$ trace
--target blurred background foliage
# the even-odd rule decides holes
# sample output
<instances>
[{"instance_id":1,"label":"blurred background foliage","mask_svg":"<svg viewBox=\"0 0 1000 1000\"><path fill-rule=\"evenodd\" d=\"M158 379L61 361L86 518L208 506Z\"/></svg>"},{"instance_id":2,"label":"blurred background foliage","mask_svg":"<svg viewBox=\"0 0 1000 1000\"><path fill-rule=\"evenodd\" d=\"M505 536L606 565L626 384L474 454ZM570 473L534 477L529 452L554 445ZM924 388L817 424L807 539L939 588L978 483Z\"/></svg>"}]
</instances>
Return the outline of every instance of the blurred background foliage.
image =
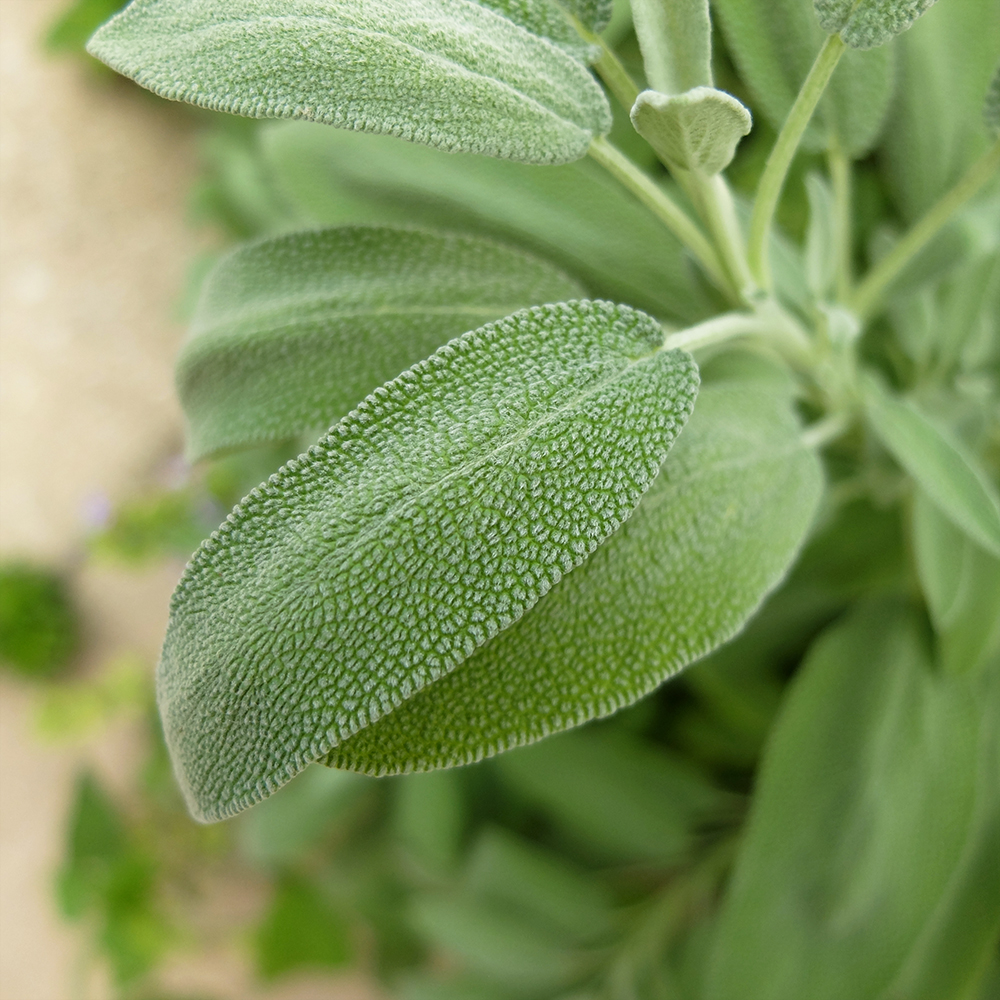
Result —
<instances>
[{"instance_id":1,"label":"blurred background foliage","mask_svg":"<svg viewBox=\"0 0 1000 1000\"><path fill-rule=\"evenodd\" d=\"M51 679L70 667L80 644L81 627L62 574L21 563L0 571L0 652L5 666L40 682L38 728L48 738L78 738L129 712L146 721L147 758L128 800L117 801L91 772L80 775L66 829L65 854L54 884L65 919L81 924L91 958L106 964L122 1000L167 1000L157 974L171 952L198 949L198 933L190 920L201 872L224 865L268 881L270 898L247 939L255 974L266 983L305 970L363 969L400 1000L525 1000L609 998L700 998L722 891L743 829L756 770L789 683L816 637L861 596L912 601L919 592L891 470L880 484L843 482L795 571L740 636L634 707L581 729L457 770L376 780L315 765L257 807L225 825L203 828L191 823L175 788L156 719L150 665L125 656L94 679ZM404 218L416 223L442 208L427 191L377 193L353 175L292 154L308 148L309 126L254 122L188 109L203 122L203 176L191 196L192 223L213 228L226 243L312 224ZM301 448L291 440L181 470L179 486L155 489L120 505L87 540L87 558L137 567L188 556L239 499ZM122 5L116 0L77 0L50 30L44 45L103 71L81 48L94 28ZM872 218L894 218L879 171L862 161L855 208L861 248L870 244ZM809 211L804 178L819 161L801 153L781 206L780 221L791 238L802 238ZM737 190L752 192L773 137L762 118L730 170ZM637 44L621 5L608 35L635 76L642 76ZM215 254L195 260L178 308L189 311ZM718 84L742 97L741 85L716 38ZM457 223L476 232L503 233L496 218L466 216ZM976 997L1000 997L1000 971L995 960ZM617 123L617 140L645 158L626 123ZM131 86L108 75L107 86Z\"/></svg>"}]
</instances>

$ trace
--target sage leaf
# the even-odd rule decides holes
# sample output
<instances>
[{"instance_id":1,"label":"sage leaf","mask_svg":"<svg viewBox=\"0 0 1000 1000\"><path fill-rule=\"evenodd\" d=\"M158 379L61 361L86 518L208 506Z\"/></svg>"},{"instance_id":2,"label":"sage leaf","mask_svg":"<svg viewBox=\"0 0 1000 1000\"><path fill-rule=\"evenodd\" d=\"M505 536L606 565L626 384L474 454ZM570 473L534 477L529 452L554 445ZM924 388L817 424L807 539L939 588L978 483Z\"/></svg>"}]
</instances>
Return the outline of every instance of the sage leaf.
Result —
<instances>
[{"instance_id":1,"label":"sage leaf","mask_svg":"<svg viewBox=\"0 0 1000 1000\"><path fill-rule=\"evenodd\" d=\"M584 39L577 25L593 33L601 32L610 19L614 0L475 0L480 4L504 16L532 33L546 38L584 62L592 62L600 56L600 48Z\"/></svg>"},{"instance_id":2,"label":"sage leaf","mask_svg":"<svg viewBox=\"0 0 1000 1000\"><path fill-rule=\"evenodd\" d=\"M936 4L891 46L898 54L898 85L878 155L888 181L887 191L905 220L912 222L924 214L963 174L984 151L990 138L983 128L983 99L997 65L1000 33L1000 5L993 0L962 0Z\"/></svg>"},{"instance_id":3,"label":"sage leaf","mask_svg":"<svg viewBox=\"0 0 1000 1000\"><path fill-rule=\"evenodd\" d=\"M645 138L659 155L678 167L711 175L717 174L731 162L739 140L750 132L752 124L751 114L737 99L726 93L710 87L698 87L681 94L669 95L650 90L640 92L631 111L631 120L637 132Z\"/></svg>"},{"instance_id":4,"label":"sage leaf","mask_svg":"<svg viewBox=\"0 0 1000 1000\"><path fill-rule=\"evenodd\" d=\"M713 0L713 10L733 59L750 92L752 111L765 117L776 131L781 128L826 36L805 0ZM889 109L894 87L892 46L865 51L850 49L844 53L802 142L807 150L825 147L831 134L835 134L842 149L853 158L861 157L876 143Z\"/></svg>"},{"instance_id":5,"label":"sage leaf","mask_svg":"<svg viewBox=\"0 0 1000 1000\"><path fill-rule=\"evenodd\" d=\"M711 66L711 25L708 0L632 0L632 12L647 79L652 89L667 94L677 94L699 87L712 87L714 83Z\"/></svg>"},{"instance_id":6,"label":"sage leaf","mask_svg":"<svg viewBox=\"0 0 1000 1000\"><path fill-rule=\"evenodd\" d=\"M831 34L838 33L846 45L856 49L868 49L883 45L894 36L904 31L937 0L813 0L816 14L823 29Z\"/></svg>"},{"instance_id":7,"label":"sage leaf","mask_svg":"<svg viewBox=\"0 0 1000 1000\"><path fill-rule=\"evenodd\" d=\"M294 233L242 247L223 260L208 277L177 367L177 389L189 423L188 453L191 458L328 428L370 391L422 359L451 338L529 305L580 297L582 287L549 264L478 237L440 235L386 228L345 227L312 232Z\"/></svg>"},{"instance_id":8,"label":"sage leaf","mask_svg":"<svg viewBox=\"0 0 1000 1000\"><path fill-rule=\"evenodd\" d=\"M978 466L974 458L957 439L929 419L911 402L892 397L873 380L866 382L866 411L873 428L884 445L915 480L945 516L977 543L993 554L1000 557L1000 503L995 489Z\"/></svg>"},{"instance_id":9,"label":"sage leaf","mask_svg":"<svg viewBox=\"0 0 1000 1000\"><path fill-rule=\"evenodd\" d=\"M687 325L710 315L710 304L679 241L655 217L591 159L545 169L473 155L449 154L385 137L348 132L305 123L278 123L263 130L262 145L267 164L283 197L311 224L379 223L404 224L484 235L511 242L551 260L584 283L590 294L624 302Z\"/></svg>"},{"instance_id":10,"label":"sage leaf","mask_svg":"<svg viewBox=\"0 0 1000 1000\"><path fill-rule=\"evenodd\" d=\"M517 619L624 521L645 493L692 408L698 382L696 365L684 351L662 351L663 330L650 316L604 302L579 302L529 308L456 339L369 396L313 447L248 496L194 556L176 590L158 675L158 698L166 740L191 813L201 820L221 819L261 799L314 761L448 672Z\"/></svg>"},{"instance_id":11,"label":"sage leaf","mask_svg":"<svg viewBox=\"0 0 1000 1000\"><path fill-rule=\"evenodd\" d=\"M823 481L816 457L804 449L787 397L764 384L728 383L702 389L697 408L659 477L628 522L521 620L481 648L460 667L335 748L326 760L334 766L376 774L436 768L471 762L615 711L648 693L668 677L732 637L786 572L811 524Z\"/></svg>"},{"instance_id":12,"label":"sage leaf","mask_svg":"<svg viewBox=\"0 0 1000 1000\"><path fill-rule=\"evenodd\" d=\"M764 755L750 817L721 914L709 969L707 1000L787 1000L970 995L955 985L984 967L1000 913L995 864L1000 800L997 788L996 691L987 705L966 679L934 672L918 618L904 606L888 602L863 606L826 631L812 649L791 688ZM889 988L926 947L944 937L956 945L969 938L949 954L934 948L951 988L933 992ZM977 906L953 909L954 894L970 888L970 875L986 881Z\"/></svg>"},{"instance_id":13,"label":"sage leaf","mask_svg":"<svg viewBox=\"0 0 1000 1000\"><path fill-rule=\"evenodd\" d=\"M584 156L592 138L610 129L610 109L601 89L583 65L560 49L471 0L136 0L93 35L88 51L119 72L161 96L247 117L305 119L349 129L388 134L451 151L460 150L534 163L566 162Z\"/></svg>"},{"instance_id":14,"label":"sage leaf","mask_svg":"<svg viewBox=\"0 0 1000 1000\"><path fill-rule=\"evenodd\" d=\"M918 573L934 625L939 637L939 654L944 669L959 672L974 671L1000 652L1000 561L975 544L948 520L926 496L922 490L918 489L913 508L913 537Z\"/></svg>"}]
</instances>

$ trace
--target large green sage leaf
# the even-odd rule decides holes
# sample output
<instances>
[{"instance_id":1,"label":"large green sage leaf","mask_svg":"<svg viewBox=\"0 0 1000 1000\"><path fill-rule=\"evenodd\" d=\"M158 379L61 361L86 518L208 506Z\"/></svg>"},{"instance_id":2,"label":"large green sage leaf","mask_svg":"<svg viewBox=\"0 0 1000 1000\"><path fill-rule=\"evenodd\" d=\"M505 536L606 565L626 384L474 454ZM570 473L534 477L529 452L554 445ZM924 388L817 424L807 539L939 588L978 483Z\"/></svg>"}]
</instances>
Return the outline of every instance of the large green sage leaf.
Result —
<instances>
[{"instance_id":1,"label":"large green sage leaf","mask_svg":"<svg viewBox=\"0 0 1000 1000\"><path fill-rule=\"evenodd\" d=\"M606 24L611 16L612 0L598 0L594 2L570 0L475 0L480 4L502 15L536 35L546 38L572 54L575 58L589 62L599 58L600 48L585 41L574 21L587 30L598 33Z\"/></svg>"},{"instance_id":2,"label":"large green sage leaf","mask_svg":"<svg viewBox=\"0 0 1000 1000\"><path fill-rule=\"evenodd\" d=\"M332 765L375 774L448 766L473 761L614 711L646 694L675 672L732 637L786 572L811 522L821 488L821 474L815 456L804 449L786 396L761 385L727 383L702 390L695 413L658 478L628 522L521 620L481 648L460 667L335 748L327 759Z\"/></svg>"},{"instance_id":3,"label":"large green sage leaf","mask_svg":"<svg viewBox=\"0 0 1000 1000\"><path fill-rule=\"evenodd\" d=\"M663 331L653 319L624 306L582 301L529 309L460 337L368 397L306 454L292 461L246 498L196 554L176 590L158 676L158 697L166 739L190 810L200 820L221 819L261 799L304 767L456 667L484 643L514 622L628 517L653 479L694 404L698 369L685 352L661 350Z\"/></svg>"},{"instance_id":4,"label":"large green sage leaf","mask_svg":"<svg viewBox=\"0 0 1000 1000\"><path fill-rule=\"evenodd\" d=\"M631 111L631 120L637 132L645 138L660 156L678 167L711 175L719 173L732 161L739 140L750 132L752 124L751 114L738 100L727 93L708 87L698 87L680 94L669 95L650 90L640 92Z\"/></svg>"},{"instance_id":5,"label":"large green sage leaf","mask_svg":"<svg viewBox=\"0 0 1000 1000\"><path fill-rule=\"evenodd\" d=\"M780 129L825 37L809 4L801 0L714 0L713 8L735 62L753 97L752 110L763 115L776 130ZM892 96L894 84L892 46L867 51L849 50L844 53L803 141L806 149L823 147L831 134L835 134L842 148L853 157L860 157L876 142Z\"/></svg>"},{"instance_id":6,"label":"large green sage leaf","mask_svg":"<svg viewBox=\"0 0 1000 1000\"><path fill-rule=\"evenodd\" d=\"M871 379L866 386L866 410L872 426L884 445L924 490L926 494L951 521L977 543L1000 557L1000 498L974 458L956 438L925 416L912 402L892 396Z\"/></svg>"},{"instance_id":7,"label":"large green sage leaf","mask_svg":"<svg viewBox=\"0 0 1000 1000\"><path fill-rule=\"evenodd\" d=\"M547 263L479 238L430 234L396 229L347 227L282 236L241 248L221 262L208 277L177 370L178 391L190 425L188 452L195 459L218 451L328 428L371 390L422 359L451 338L525 306L580 297L581 287Z\"/></svg>"},{"instance_id":8,"label":"large green sage leaf","mask_svg":"<svg viewBox=\"0 0 1000 1000\"><path fill-rule=\"evenodd\" d=\"M118 71L163 97L254 118L300 118L348 129L388 134L451 151L462 150L533 163L569 162L584 155L591 140L610 129L610 110L605 95L583 65L549 42L471 0L136 0L95 34L88 50Z\"/></svg>"},{"instance_id":9,"label":"large green sage leaf","mask_svg":"<svg viewBox=\"0 0 1000 1000\"><path fill-rule=\"evenodd\" d=\"M632 12L647 79L652 89L667 94L677 94L699 87L713 87L713 78L711 64L711 25L708 0L632 0Z\"/></svg>"},{"instance_id":10,"label":"large green sage leaf","mask_svg":"<svg viewBox=\"0 0 1000 1000\"><path fill-rule=\"evenodd\" d=\"M591 159L546 169L478 156L445 153L379 136L348 132L302 123L281 123L263 130L262 147L279 190L309 223L326 225L352 223L408 224L494 236L547 257L584 282L591 294L622 301L661 316L689 323L705 317L711 309L680 243L661 223Z\"/></svg>"},{"instance_id":11,"label":"large green sage leaf","mask_svg":"<svg viewBox=\"0 0 1000 1000\"><path fill-rule=\"evenodd\" d=\"M829 33L839 33L842 40L849 46L856 49L868 49L882 45L894 36L904 31L937 0L814 0L814 5L821 27Z\"/></svg>"},{"instance_id":12,"label":"large green sage leaf","mask_svg":"<svg viewBox=\"0 0 1000 1000\"><path fill-rule=\"evenodd\" d=\"M991 951L1000 919L1000 787L997 782L1000 683L984 676L978 689L961 677L934 672L918 618L906 608L889 603L864 607L827 631L813 649L791 689L764 758L748 826L718 928L706 994L707 1000L877 1000L968 996Z\"/></svg>"}]
</instances>

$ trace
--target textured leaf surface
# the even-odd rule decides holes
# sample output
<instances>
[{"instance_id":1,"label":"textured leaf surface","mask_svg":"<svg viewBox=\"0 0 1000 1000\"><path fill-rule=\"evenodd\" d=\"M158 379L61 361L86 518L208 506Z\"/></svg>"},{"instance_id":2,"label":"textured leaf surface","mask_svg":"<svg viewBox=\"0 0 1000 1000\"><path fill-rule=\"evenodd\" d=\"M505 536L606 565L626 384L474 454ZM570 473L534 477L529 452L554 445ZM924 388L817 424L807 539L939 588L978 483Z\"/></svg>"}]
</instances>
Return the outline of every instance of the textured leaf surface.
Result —
<instances>
[{"instance_id":1,"label":"textured leaf surface","mask_svg":"<svg viewBox=\"0 0 1000 1000\"><path fill-rule=\"evenodd\" d=\"M753 97L752 110L763 115L775 129L780 129L825 37L809 4L801 0L714 0L713 7L735 62ZM828 131L835 131L843 148L852 156L861 157L877 139L893 93L893 49L884 47L869 51L848 50L842 57L803 141L807 149L824 146Z\"/></svg>"},{"instance_id":2,"label":"textured leaf surface","mask_svg":"<svg viewBox=\"0 0 1000 1000\"><path fill-rule=\"evenodd\" d=\"M711 63L711 25L708 0L632 0L632 12L647 79L652 89L667 94L677 94L699 87L713 87Z\"/></svg>"},{"instance_id":3,"label":"textured leaf surface","mask_svg":"<svg viewBox=\"0 0 1000 1000\"><path fill-rule=\"evenodd\" d=\"M727 383L702 390L695 413L658 478L628 522L518 623L495 638L460 667L338 747L328 757L333 765L377 774L466 763L614 711L648 693L670 675L733 636L786 571L812 520L822 480L816 458L802 448L788 401L767 387Z\"/></svg>"},{"instance_id":4,"label":"textured leaf surface","mask_svg":"<svg viewBox=\"0 0 1000 1000\"><path fill-rule=\"evenodd\" d=\"M829 33L839 33L843 41L852 48L867 49L882 45L894 36L904 31L919 17L934 4L937 0L814 0L814 6L821 26Z\"/></svg>"},{"instance_id":5,"label":"textured leaf surface","mask_svg":"<svg viewBox=\"0 0 1000 1000\"><path fill-rule=\"evenodd\" d=\"M328 428L367 394L454 337L526 306L581 297L582 287L546 263L479 238L438 235L387 228L347 227L316 232L295 233L241 248L220 263L206 281L188 340L178 361L177 388L189 422L189 454L195 459L218 451Z\"/></svg>"},{"instance_id":6,"label":"textured leaf surface","mask_svg":"<svg viewBox=\"0 0 1000 1000\"><path fill-rule=\"evenodd\" d=\"M480 4L500 14L534 34L548 39L580 60L590 62L599 57L600 48L584 40L573 21L575 17L584 27L595 32L601 29L593 24L594 18L605 23L610 15L611 3L583 4L553 0L475 0Z\"/></svg>"},{"instance_id":7,"label":"textured leaf surface","mask_svg":"<svg viewBox=\"0 0 1000 1000\"><path fill-rule=\"evenodd\" d=\"M829 1000L970 995L956 984L983 967L998 914L996 877L981 864L992 848L995 872L997 807L995 722L963 679L933 671L917 617L897 605L877 605L860 610L825 633L810 654L789 695L765 753L752 812L718 930L707 997L711 1000ZM909 963L933 952L950 987L939 992L889 988ZM984 894L963 912L953 908L954 896L969 889L969 876L984 878ZM950 936L951 956L935 946Z\"/></svg>"},{"instance_id":8,"label":"textured leaf surface","mask_svg":"<svg viewBox=\"0 0 1000 1000\"><path fill-rule=\"evenodd\" d=\"M300 118L348 129L388 134L451 151L461 150L535 163L566 162L583 156L592 138L610 129L610 109L604 94L583 65L555 46L471 0L192 0L137 0L95 34L88 50L113 68L161 96L225 112L259 118Z\"/></svg>"},{"instance_id":9,"label":"textured leaf surface","mask_svg":"<svg viewBox=\"0 0 1000 1000\"><path fill-rule=\"evenodd\" d=\"M322 224L365 223L405 223L494 236L546 256L585 283L590 293L623 302L686 323L705 317L709 307L680 243L656 218L590 159L563 166L541 168L478 156L452 155L382 137L341 131L303 123L283 123L264 130L264 152L281 192L310 222Z\"/></svg>"},{"instance_id":10,"label":"textured leaf surface","mask_svg":"<svg viewBox=\"0 0 1000 1000\"><path fill-rule=\"evenodd\" d=\"M726 93L710 87L699 87L681 94L669 95L649 90L640 93L631 112L631 119L636 131L646 139L657 153L679 167L711 175L720 172L731 162L740 139L751 131L752 123L751 114L737 99Z\"/></svg>"},{"instance_id":11,"label":"textured leaf surface","mask_svg":"<svg viewBox=\"0 0 1000 1000\"><path fill-rule=\"evenodd\" d=\"M531 308L462 336L372 394L305 455L291 462L244 500L196 554L176 590L158 676L158 698L167 742L191 811L201 819L223 818L261 799L304 767L450 670L520 616L627 518L649 486L690 411L697 388L697 368L686 353L661 351L662 331L654 320L627 307L586 302Z\"/></svg>"},{"instance_id":12,"label":"textured leaf surface","mask_svg":"<svg viewBox=\"0 0 1000 1000\"><path fill-rule=\"evenodd\" d=\"M882 442L947 517L979 545L996 555L1000 555L1000 500L995 489L960 442L926 417L913 403L892 397L873 382L868 382L866 400L867 412L872 425Z\"/></svg>"},{"instance_id":13,"label":"textured leaf surface","mask_svg":"<svg viewBox=\"0 0 1000 1000\"><path fill-rule=\"evenodd\" d=\"M988 137L982 122L983 99L1000 57L1000 4L993 0L950 0L935 5L891 46L898 54L898 79L896 97L888 117L880 157L890 183L887 189L906 220L915 220L949 189L986 147Z\"/></svg>"}]
</instances>

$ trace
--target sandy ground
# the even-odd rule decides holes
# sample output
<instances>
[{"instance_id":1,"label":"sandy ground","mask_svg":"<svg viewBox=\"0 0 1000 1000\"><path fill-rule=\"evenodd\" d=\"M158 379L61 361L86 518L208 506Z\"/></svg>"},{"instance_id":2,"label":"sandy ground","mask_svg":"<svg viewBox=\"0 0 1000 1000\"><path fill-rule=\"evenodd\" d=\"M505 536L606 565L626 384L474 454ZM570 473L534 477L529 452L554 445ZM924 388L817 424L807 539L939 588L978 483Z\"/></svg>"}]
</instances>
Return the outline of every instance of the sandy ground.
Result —
<instances>
[{"instance_id":1,"label":"sandy ground","mask_svg":"<svg viewBox=\"0 0 1000 1000\"><path fill-rule=\"evenodd\" d=\"M36 42L65 0L0 0L0 545L1 556L26 555L66 567L77 562L87 509L99 495L120 500L148 481L153 469L180 446L181 420L172 390L172 359L183 330L171 320L188 263L203 241L184 223L186 194L196 170L196 136L189 118L125 85L90 78L80 65L42 55ZM113 788L126 789L136 756L136 735L125 723L89 745L42 746L33 731L34 690L5 677L0 679L0 1000L74 1000L82 937L61 922L53 908L51 887L62 844L64 819L74 777L85 762L94 765ZM155 660L177 566L139 575L91 569L76 574L76 587L88 624L88 651L78 669L93 672L123 649L137 652L151 665ZM357 981L301 980L264 994L250 986L239 944L239 920L259 903L259 886L220 887L233 931L210 952L169 970L169 985L179 991L244 1000L265 996L277 1000L361 997L366 993ZM108 995L98 981L89 996Z\"/></svg>"}]
</instances>

